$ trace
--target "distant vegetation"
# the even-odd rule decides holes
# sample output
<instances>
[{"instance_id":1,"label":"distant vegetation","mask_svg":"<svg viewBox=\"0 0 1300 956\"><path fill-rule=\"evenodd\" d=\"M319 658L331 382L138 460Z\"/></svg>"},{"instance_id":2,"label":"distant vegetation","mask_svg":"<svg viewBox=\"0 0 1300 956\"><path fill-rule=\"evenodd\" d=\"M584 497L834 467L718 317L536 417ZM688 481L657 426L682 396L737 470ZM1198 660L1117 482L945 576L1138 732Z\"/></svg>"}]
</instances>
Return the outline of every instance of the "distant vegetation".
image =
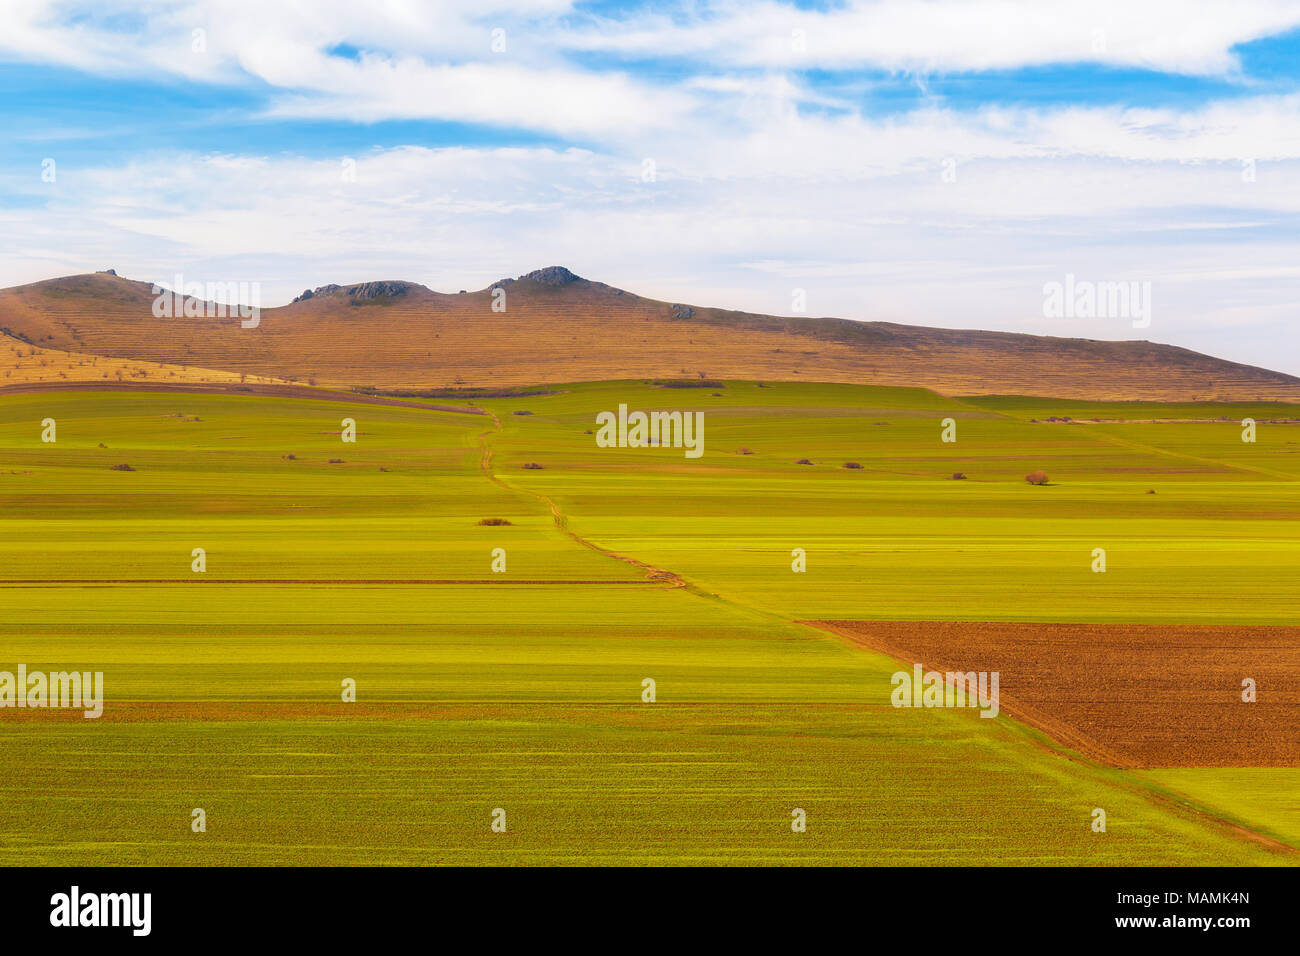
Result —
<instances>
[{"instance_id":1,"label":"distant vegetation","mask_svg":"<svg viewBox=\"0 0 1300 956\"><path fill-rule=\"evenodd\" d=\"M1031 473L1025 476L1025 480L1032 485L1046 485L1049 480L1048 475L1044 472L1040 470Z\"/></svg>"},{"instance_id":2,"label":"distant vegetation","mask_svg":"<svg viewBox=\"0 0 1300 956\"><path fill-rule=\"evenodd\" d=\"M657 380L652 383L658 387L680 389L703 388L717 389L726 387L722 381L700 378L695 380L687 379L675 379Z\"/></svg>"},{"instance_id":3,"label":"distant vegetation","mask_svg":"<svg viewBox=\"0 0 1300 956\"><path fill-rule=\"evenodd\" d=\"M381 388L373 386L355 386L352 391L369 396L411 398L516 398L553 395L558 392L544 388L524 388L449 387L421 389Z\"/></svg>"}]
</instances>

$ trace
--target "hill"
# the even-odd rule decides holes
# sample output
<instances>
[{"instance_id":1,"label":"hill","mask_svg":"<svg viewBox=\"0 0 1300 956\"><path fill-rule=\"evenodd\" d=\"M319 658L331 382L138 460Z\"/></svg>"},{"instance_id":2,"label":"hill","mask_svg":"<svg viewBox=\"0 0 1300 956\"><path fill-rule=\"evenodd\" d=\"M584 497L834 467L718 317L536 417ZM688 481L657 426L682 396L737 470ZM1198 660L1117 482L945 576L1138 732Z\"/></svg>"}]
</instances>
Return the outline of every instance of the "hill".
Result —
<instances>
[{"instance_id":1,"label":"hill","mask_svg":"<svg viewBox=\"0 0 1300 956\"><path fill-rule=\"evenodd\" d=\"M653 300L576 276L563 267L550 267L473 292L440 293L411 282L381 281L309 289L287 306L262 310L257 328L243 328L237 317L155 317L151 285L104 273L66 277L0 290L0 335L48 352L68 353L301 383L377 389L514 386L637 378L725 378L920 386L948 395L1016 394L1104 400L1300 400L1300 379L1170 346L1143 341L1116 342L821 318L769 316ZM0 364L17 344L0 339ZM69 362L69 381L91 366ZM20 370L8 382L24 380Z\"/></svg>"}]
</instances>

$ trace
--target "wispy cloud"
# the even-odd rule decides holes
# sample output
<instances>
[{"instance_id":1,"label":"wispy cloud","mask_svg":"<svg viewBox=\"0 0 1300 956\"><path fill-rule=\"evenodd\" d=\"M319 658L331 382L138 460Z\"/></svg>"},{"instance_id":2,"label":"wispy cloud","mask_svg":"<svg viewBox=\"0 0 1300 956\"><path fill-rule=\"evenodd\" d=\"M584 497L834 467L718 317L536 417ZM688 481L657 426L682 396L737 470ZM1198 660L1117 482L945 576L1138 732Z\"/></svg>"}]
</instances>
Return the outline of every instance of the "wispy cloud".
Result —
<instances>
[{"instance_id":1,"label":"wispy cloud","mask_svg":"<svg viewBox=\"0 0 1300 956\"><path fill-rule=\"evenodd\" d=\"M271 4L249 0L154 0L150 3L13 0L0 47L7 69L45 70L39 106L10 101L11 148L0 171L0 283L110 266L149 280L181 271L260 281L272 301L321 282L404 277L446 289L471 287L548 262L661 297L782 314L802 287L811 313L1112 338L1135 337L1132 328L1043 319L1041 285L1068 272L1094 279L1145 278L1156 285L1151 337L1300 372L1300 353L1279 330L1293 318L1300 205L1300 85L1295 77L1252 78L1241 44L1278 36L1300 24L1300 8L1281 2L1151 3L857 2L812 11L780 3L688 3L589 8L557 0L532 2ZM59 98L57 82L71 75L98 77L105 94L89 109ZM1099 102L1077 64L1127 71L1122 94ZM1157 95L1187 75L1229 81L1173 98ZM155 88L166 117L140 113L136 98ZM56 181L43 181L33 150L59 161ZM951 75L962 74L960 103L945 98ZM148 150L131 146L132 130L154 137ZM200 127L219 147L190 142Z\"/></svg>"}]
</instances>

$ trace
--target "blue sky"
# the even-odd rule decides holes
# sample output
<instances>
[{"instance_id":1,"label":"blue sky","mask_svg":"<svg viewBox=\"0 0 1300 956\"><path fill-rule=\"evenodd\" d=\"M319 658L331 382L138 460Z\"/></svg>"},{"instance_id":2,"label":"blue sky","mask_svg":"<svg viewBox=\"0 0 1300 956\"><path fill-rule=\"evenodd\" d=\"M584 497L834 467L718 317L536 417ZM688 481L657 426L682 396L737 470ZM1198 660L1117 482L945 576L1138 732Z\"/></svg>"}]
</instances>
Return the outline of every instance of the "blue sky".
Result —
<instances>
[{"instance_id":1,"label":"blue sky","mask_svg":"<svg viewBox=\"0 0 1300 956\"><path fill-rule=\"evenodd\" d=\"M1104 338L1150 338L1300 374L1295 322L1300 304L1300 5L1275 0L1095 2L956 0L819 3L573 3L566 0L481 0L475 3L195 0L138 3L23 0L5 11L0 40L0 285L110 267L135 278L260 283L264 305L280 304L307 285L401 277L446 290L476 287L550 263L654 297L789 315L802 298L809 314ZM1150 324L1119 316L1060 319L1043 314L1044 287L1069 275L1082 282L1150 283Z\"/></svg>"}]
</instances>

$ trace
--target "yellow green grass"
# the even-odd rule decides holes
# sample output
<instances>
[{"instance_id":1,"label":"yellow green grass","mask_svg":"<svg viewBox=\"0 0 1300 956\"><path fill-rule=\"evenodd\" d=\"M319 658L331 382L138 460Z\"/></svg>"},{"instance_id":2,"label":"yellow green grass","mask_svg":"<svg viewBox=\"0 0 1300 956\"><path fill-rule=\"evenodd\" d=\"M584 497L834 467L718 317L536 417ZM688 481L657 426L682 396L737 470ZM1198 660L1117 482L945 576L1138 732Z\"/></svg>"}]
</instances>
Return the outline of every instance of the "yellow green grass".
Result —
<instances>
[{"instance_id":1,"label":"yellow green grass","mask_svg":"<svg viewBox=\"0 0 1300 956\"><path fill-rule=\"evenodd\" d=\"M105 717L0 710L0 862L9 864L286 863L872 863L1273 864L1295 859L1220 823L1203 808L1295 843L1296 808L1196 770L1153 779L1063 755L1037 732L965 711L896 710L887 705L894 662L794 622L814 617L1292 622L1297 549L1285 537L1300 505L1291 481L1222 462L1213 440L1202 440L1198 464L1162 451L1154 432L1137 448L1096 437L1090 427L1031 425L1028 415L905 389L727 383L723 389L661 389L638 383L562 386L555 395L479 402L492 416L323 401L142 393L70 393L0 397L0 663L0 668L104 670ZM639 409L704 408L706 455L693 462L674 449L598 449L586 430L621 401ZM584 545L584 540L683 576L686 588L646 580L646 571ZM1264 443L1245 453L1280 473L1285 450ZM1108 547L1108 574L1087 571L1093 546ZM958 418L958 443L939 443L940 418ZM1019 476L1043 466L1055 484L1031 489ZM809 573L791 574L790 549L808 549ZM38 441L44 417L58 420L58 442ZM358 443L340 442L342 418L357 419ZM192 808L208 811L208 833L190 832ZM190 571L192 548L207 549L207 574ZM792 809L808 811L807 833L790 832ZM1093 808L1107 810L1108 833L1090 831ZM494 807L507 810L507 833L490 832ZM490 571L495 547L507 550L507 572ZM339 699L346 678L356 681L358 703ZM656 681L656 703L641 702L643 679ZM506 517L511 527L479 527L483 517ZM1296 773L1276 769L1274 791Z\"/></svg>"}]
</instances>

